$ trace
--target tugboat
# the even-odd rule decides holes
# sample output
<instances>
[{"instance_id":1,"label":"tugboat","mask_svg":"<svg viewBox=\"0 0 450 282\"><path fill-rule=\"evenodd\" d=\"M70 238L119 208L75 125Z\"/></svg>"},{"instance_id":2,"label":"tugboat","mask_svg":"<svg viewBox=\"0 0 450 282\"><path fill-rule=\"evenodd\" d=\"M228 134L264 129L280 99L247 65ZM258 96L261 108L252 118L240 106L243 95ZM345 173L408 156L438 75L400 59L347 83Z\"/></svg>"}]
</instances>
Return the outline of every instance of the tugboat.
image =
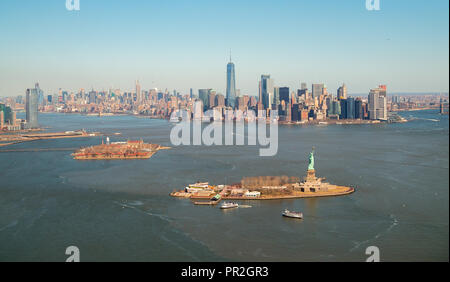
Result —
<instances>
[{"instance_id":1,"label":"tugboat","mask_svg":"<svg viewBox=\"0 0 450 282\"><path fill-rule=\"evenodd\" d=\"M285 210L282 214L282 216L286 217L299 219L303 219L303 213L299 212L292 212L286 209Z\"/></svg>"},{"instance_id":2,"label":"tugboat","mask_svg":"<svg viewBox=\"0 0 450 282\"><path fill-rule=\"evenodd\" d=\"M226 209L237 208L239 207L239 204L235 203L231 203L225 202L227 203L222 204L220 208L222 209Z\"/></svg>"}]
</instances>

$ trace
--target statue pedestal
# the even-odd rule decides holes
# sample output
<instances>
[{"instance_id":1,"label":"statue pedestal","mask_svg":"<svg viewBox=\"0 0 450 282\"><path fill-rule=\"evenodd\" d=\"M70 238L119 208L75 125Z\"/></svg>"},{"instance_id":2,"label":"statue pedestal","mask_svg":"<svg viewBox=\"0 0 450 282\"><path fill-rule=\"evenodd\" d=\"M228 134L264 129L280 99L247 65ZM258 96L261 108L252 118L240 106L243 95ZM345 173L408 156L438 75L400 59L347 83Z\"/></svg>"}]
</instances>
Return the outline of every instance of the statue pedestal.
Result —
<instances>
[{"instance_id":1,"label":"statue pedestal","mask_svg":"<svg viewBox=\"0 0 450 282\"><path fill-rule=\"evenodd\" d=\"M306 176L307 181L312 181L316 180L315 171L316 170L308 170L307 173L307 178Z\"/></svg>"}]
</instances>

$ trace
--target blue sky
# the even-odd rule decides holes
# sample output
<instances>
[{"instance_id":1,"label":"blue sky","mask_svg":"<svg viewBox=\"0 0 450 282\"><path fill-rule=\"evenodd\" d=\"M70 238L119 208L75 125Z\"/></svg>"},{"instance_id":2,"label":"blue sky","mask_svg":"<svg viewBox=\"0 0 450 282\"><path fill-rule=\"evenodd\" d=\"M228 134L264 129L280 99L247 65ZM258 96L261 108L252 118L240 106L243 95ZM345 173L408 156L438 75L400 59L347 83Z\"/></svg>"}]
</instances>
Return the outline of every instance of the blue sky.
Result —
<instances>
[{"instance_id":1,"label":"blue sky","mask_svg":"<svg viewBox=\"0 0 450 282\"><path fill-rule=\"evenodd\" d=\"M301 1L205 0L80 0L81 11L66 11L65 0L36 1L32 0L1 0L0 7L0 96L13 96L22 94L37 81L48 94L56 93L58 88L76 91L81 88L109 89L110 87L128 90L134 89L134 80L139 79L143 88L176 89L185 95L190 89L213 88L224 94L226 85L226 67L231 47L236 69L236 83L242 94L256 95L260 74L271 74L277 86L288 86L297 90L301 82L326 84L333 94L342 82L347 83L350 93L364 93L381 83L387 84L390 92L448 92L449 60L449 0L381 0L381 11L367 11L364 0Z\"/></svg>"}]
</instances>

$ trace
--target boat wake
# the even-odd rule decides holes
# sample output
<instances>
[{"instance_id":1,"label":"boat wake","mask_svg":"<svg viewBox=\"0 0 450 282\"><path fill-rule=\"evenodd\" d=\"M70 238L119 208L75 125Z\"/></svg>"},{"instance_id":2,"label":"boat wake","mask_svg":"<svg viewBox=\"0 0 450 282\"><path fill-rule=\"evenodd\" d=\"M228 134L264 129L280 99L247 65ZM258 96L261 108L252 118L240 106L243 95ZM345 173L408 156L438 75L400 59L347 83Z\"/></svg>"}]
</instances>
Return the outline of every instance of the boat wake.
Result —
<instances>
[{"instance_id":1,"label":"boat wake","mask_svg":"<svg viewBox=\"0 0 450 282\"><path fill-rule=\"evenodd\" d=\"M161 214L151 213L150 211L146 211L139 208L138 207L143 205L144 204L140 201L135 201L128 204L117 202L115 201L114 203L122 207L123 208L127 208L132 209L138 212L143 213L150 216L159 218L160 219L167 222L172 222L172 221L168 216Z\"/></svg>"},{"instance_id":2,"label":"boat wake","mask_svg":"<svg viewBox=\"0 0 450 282\"><path fill-rule=\"evenodd\" d=\"M352 252L359 248L362 245L367 244L373 241L390 232L394 227L398 225L399 222L396 217L392 214L390 216L391 221L392 219L390 226L385 230L377 234L372 238L364 241L358 242L352 242L356 245L354 247L350 249L350 252Z\"/></svg>"},{"instance_id":3,"label":"boat wake","mask_svg":"<svg viewBox=\"0 0 450 282\"><path fill-rule=\"evenodd\" d=\"M415 117L410 115L409 118L410 121L417 120L422 120L435 122L439 122L441 120L436 119L424 118Z\"/></svg>"},{"instance_id":4,"label":"boat wake","mask_svg":"<svg viewBox=\"0 0 450 282\"><path fill-rule=\"evenodd\" d=\"M0 232L1 232L9 228L11 228L17 225L19 223L17 222L19 221L15 220L9 224L5 226L0 228Z\"/></svg>"}]
</instances>

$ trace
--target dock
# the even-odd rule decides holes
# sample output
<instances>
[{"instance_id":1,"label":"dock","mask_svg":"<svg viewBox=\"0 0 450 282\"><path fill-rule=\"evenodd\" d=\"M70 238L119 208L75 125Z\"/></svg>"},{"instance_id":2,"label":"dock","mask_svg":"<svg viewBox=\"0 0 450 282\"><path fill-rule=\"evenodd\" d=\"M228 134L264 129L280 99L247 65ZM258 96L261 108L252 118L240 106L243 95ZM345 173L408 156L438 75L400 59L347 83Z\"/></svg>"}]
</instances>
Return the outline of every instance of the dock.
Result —
<instances>
[{"instance_id":1,"label":"dock","mask_svg":"<svg viewBox=\"0 0 450 282\"><path fill-rule=\"evenodd\" d=\"M98 132L88 133L82 130L78 131L55 132L51 133L32 133L36 131L29 131L24 133L16 134L0 134L0 142L5 142L0 144L0 146L8 146L21 143L39 140L57 139L70 138L83 138L99 136L102 135Z\"/></svg>"},{"instance_id":2,"label":"dock","mask_svg":"<svg viewBox=\"0 0 450 282\"><path fill-rule=\"evenodd\" d=\"M221 201L219 200L215 201L198 201L194 202L194 205L216 205Z\"/></svg>"}]
</instances>

